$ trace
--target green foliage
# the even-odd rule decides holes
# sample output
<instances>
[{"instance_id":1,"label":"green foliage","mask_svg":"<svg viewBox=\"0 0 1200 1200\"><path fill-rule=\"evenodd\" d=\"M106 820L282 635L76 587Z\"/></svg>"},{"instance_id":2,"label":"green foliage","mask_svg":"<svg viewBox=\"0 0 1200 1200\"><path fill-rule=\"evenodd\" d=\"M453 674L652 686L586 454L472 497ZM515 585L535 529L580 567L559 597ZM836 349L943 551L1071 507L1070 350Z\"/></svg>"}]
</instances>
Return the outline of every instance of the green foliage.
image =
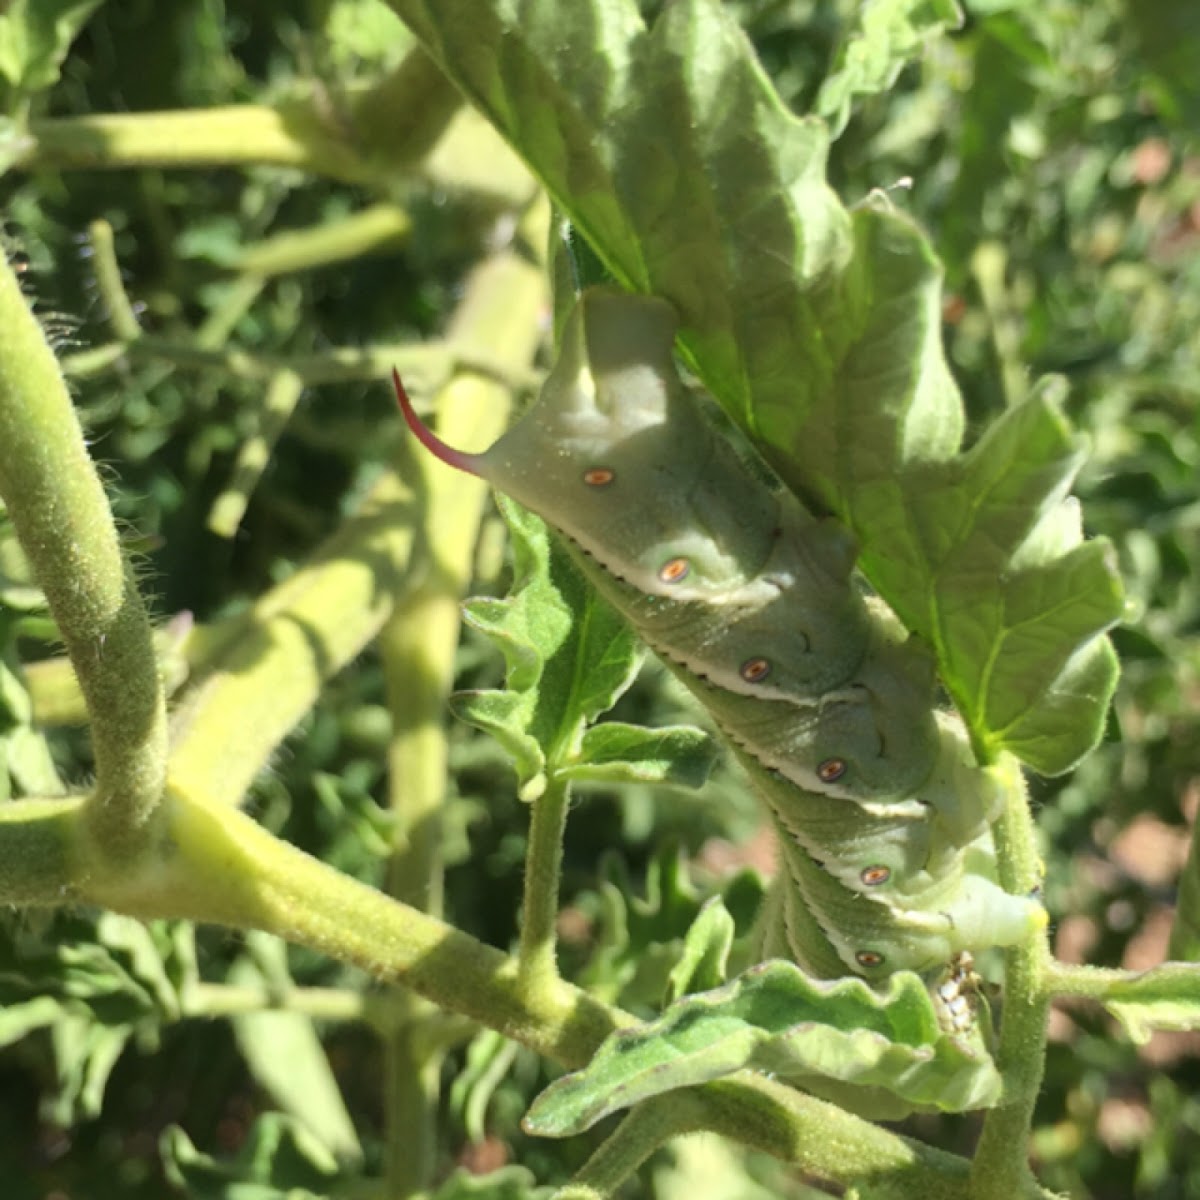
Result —
<instances>
[{"instance_id":1,"label":"green foliage","mask_svg":"<svg viewBox=\"0 0 1200 1200\"><path fill-rule=\"evenodd\" d=\"M17 1200L101 1189L114 1199L333 1195L530 1196L581 1172L578 1194L599 1195L591 1136L538 1140L518 1123L558 1061L580 1068L610 1029L594 1002L615 1002L656 1025L745 967L744 945L761 885L739 871L756 824L740 778L721 767L701 796L650 786L661 778L694 785L709 753L693 734L645 732L693 718L661 670L616 695L628 658L612 657L561 606L606 620L560 565L542 617L483 607L537 686L502 693L491 641L470 635L453 666L393 668L373 632L334 653L330 632L390 609L392 585L440 584L446 532L414 571L390 572L384 543L347 529L399 440L382 379L397 362L419 401L469 371L528 388L511 326L480 336L455 308L531 189L509 152L428 65L399 71L414 35L376 0L335 0L301 12L282 3L11 3L0 17L0 133L8 253L70 379L93 455L156 621L195 612L196 631L174 645L178 738L208 693L231 714L205 759L259 774L249 805L262 827L378 885L398 876L462 928L497 947L514 943L531 808L512 787L512 758L456 725L437 743L453 678L523 753L521 784L577 789L563 842L559 962L588 992L556 992L548 1008L496 988L515 958L471 974L476 942L396 950L421 922L364 924L352 889L320 913L325 940L298 929L328 881L292 895L283 965L278 941L248 957L228 931L76 911L100 893L55 892L72 916L21 915L0 938L0 1172ZM1200 325L1194 129L1197 34L1188 5L971 0L956 28L949 4L393 4L535 169L614 276L685 313L687 359L791 485L853 524L873 584L935 648L955 700L986 753L1010 749L1049 772L1106 738L1068 781L1032 781L1059 953L1113 974L1054 967L1053 1035L1029 1139L1043 1184L1057 1193L1161 1200L1200 1188L1193 967L1132 973L1162 959L1199 774L1197 327ZM676 1138L625 1185L628 1195L803 1197L874 1163L860 1194L966 1196L961 1123L922 1115L902 1140L736 1075L718 1085L736 1135ZM84 710L53 625L7 516L0 516L0 794L39 806L96 769L87 741L55 716ZM301 607L313 562L370 563L368 601L335 590ZM438 744L393 753L395 693L441 687L411 726ZM415 495L382 501L389 521L413 523L446 500L409 471ZM236 115L143 141L129 114ZM368 986L458 978L417 1013ZM670 1106L709 1117L706 1086L659 1095L633 1112L637 1126ZM1194 958L1200 867L1193 859L1174 945ZM442 1078L451 1100L396 1092L389 1062ZM1105 729L1112 660L1095 634L1121 615L1122 682ZM499 591L496 531L484 532L475 590ZM1100 539L1080 540L1073 485L1087 534L1109 538L1132 598L1124 610ZM419 864L425 822L438 824L445 883ZM430 762L439 802L423 816L405 815ZM281 717L248 767L235 734ZM79 252L98 217L112 222L111 251ZM228 680L259 681L263 702L242 710ZM599 665L590 699L569 679L569 663ZM260 674L289 630L287 677ZM263 400L304 384L290 417ZM361 934L366 950L331 949L328 933ZM798 1166L744 1150L736 1128ZM535 319L513 287L507 306L522 329ZM405 1037L436 1048L431 1059L403 1059ZM6 803L0 840L31 810Z\"/></svg>"},{"instance_id":2,"label":"green foliage","mask_svg":"<svg viewBox=\"0 0 1200 1200\"><path fill-rule=\"evenodd\" d=\"M162 1025L180 1019L186 993L198 977L191 926L177 925L148 927L127 917L107 912L94 921L58 919L52 942L28 932L11 936L4 946L5 960L0 976L0 1042L11 1044L37 1028L50 1033L49 1059L54 1081L47 1098L47 1114L65 1126L100 1114L105 1090L118 1059L131 1042L155 1043Z\"/></svg>"},{"instance_id":3,"label":"green foliage","mask_svg":"<svg viewBox=\"0 0 1200 1200\"><path fill-rule=\"evenodd\" d=\"M863 6L859 15L860 28L850 33L839 52L835 67L822 83L814 111L825 119L834 138L843 132L851 117L856 101L889 90L905 66L920 53L924 46L960 23L963 17L954 0L892 0Z\"/></svg>"},{"instance_id":4,"label":"green foliage","mask_svg":"<svg viewBox=\"0 0 1200 1200\"><path fill-rule=\"evenodd\" d=\"M1124 613L1119 579L1098 545L1085 552L1069 514L1057 515L1061 474L1024 499L1029 509L1006 515L1003 562L981 573L978 549L956 528L960 514L987 504L988 493L960 471L961 403L940 350L941 269L925 236L886 201L847 211L836 202L823 179L829 134L818 121L797 121L784 110L731 18L717 4L694 0L673 5L649 28L622 2L577 6L565 17L556 10L499 10L482 22L454 3L394 5L436 49L446 69L523 151L557 201L623 285L669 298L682 317L681 337L703 382L758 441L787 482L844 518L862 542L862 569L908 625L935 645L946 681L984 753L1009 748L1045 774L1065 771L1096 744L1116 679L1116 661L1102 633ZM1002 655L1022 682L980 702L959 664L993 662ZM1037 566L1028 588L1047 596L1049 609L1006 613L1005 576ZM969 604L1001 617L985 643L973 622L945 619ZM890 59L891 24L881 20L855 42ZM503 40L506 53L484 58L476 50ZM541 118L551 103L557 116L553 127ZM1019 709L1038 736L1010 716ZM669 177L655 166L665 157L673 164Z\"/></svg>"},{"instance_id":5,"label":"green foliage","mask_svg":"<svg viewBox=\"0 0 1200 1200\"><path fill-rule=\"evenodd\" d=\"M17 0L6 6L0 18L0 73L7 86L7 107L49 87L58 81L61 66L76 36L102 0L51 0L47 3L38 3L34 0Z\"/></svg>"},{"instance_id":6,"label":"green foliage","mask_svg":"<svg viewBox=\"0 0 1200 1200\"><path fill-rule=\"evenodd\" d=\"M337 1163L312 1134L287 1118L268 1113L254 1127L234 1162L219 1162L197 1150L184 1131L176 1127L163 1132L162 1149L168 1180L188 1195L209 1200L311 1200L322 1196L337 1177Z\"/></svg>"},{"instance_id":7,"label":"green foliage","mask_svg":"<svg viewBox=\"0 0 1200 1200\"><path fill-rule=\"evenodd\" d=\"M526 1129L544 1136L561 1137L580 1132L613 1112L677 1088L688 1087L750 1067L820 1090L827 1080L883 1091L915 1105L933 1106L950 1111L988 1107L999 1100L1001 1080L989 1056L942 1032L924 986L911 974L895 975L882 995L854 978L830 984L817 983L791 964L776 960L751 969L721 989L677 999L659 1018L636 1029L616 1032L597 1052L588 1067L556 1082L535 1101L525 1119ZM844 1101L855 1093L852 1087L841 1092Z\"/></svg>"},{"instance_id":8,"label":"green foliage","mask_svg":"<svg viewBox=\"0 0 1200 1200\"><path fill-rule=\"evenodd\" d=\"M471 600L464 609L467 622L502 649L508 668L506 689L457 694L451 704L459 717L495 736L511 755L518 773L521 799L536 800L545 789L547 772L559 781L668 783L697 788L706 780L714 755L708 738L698 729L683 727L650 730L617 722L593 725L632 684L644 654L629 626L584 582L563 550L553 542L541 520L510 502L500 501L512 539L514 580L509 598Z\"/></svg>"}]
</instances>

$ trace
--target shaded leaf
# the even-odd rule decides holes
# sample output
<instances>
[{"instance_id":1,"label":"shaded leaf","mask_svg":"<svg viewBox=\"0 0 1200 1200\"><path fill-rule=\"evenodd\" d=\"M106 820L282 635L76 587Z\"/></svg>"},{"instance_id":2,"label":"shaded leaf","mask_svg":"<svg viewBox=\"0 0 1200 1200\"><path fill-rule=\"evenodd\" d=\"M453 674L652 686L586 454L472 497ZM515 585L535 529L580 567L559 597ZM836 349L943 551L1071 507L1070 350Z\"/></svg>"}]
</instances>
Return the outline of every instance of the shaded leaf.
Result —
<instances>
[{"instance_id":1,"label":"shaded leaf","mask_svg":"<svg viewBox=\"0 0 1200 1200\"><path fill-rule=\"evenodd\" d=\"M1173 3L1168 0L1125 0L1124 8L1139 40L1142 55L1152 75L1156 98L1162 113L1193 132L1200 119L1200 12L1194 5Z\"/></svg>"},{"instance_id":2,"label":"shaded leaf","mask_svg":"<svg viewBox=\"0 0 1200 1200\"><path fill-rule=\"evenodd\" d=\"M311 1017L286 1009L287 991L293 986L288 968L285 943L276 938L253 932L246 936L251 956L242 956L231 966L228 977L230 983L273 992L281 998L279 1009L240 1013L233 1017L234 1034L250 1072L282 1111L302 1122L331 1152L342 1158L359 1159L362 1151L339 1087Z\"/></svg>"},{"instance_id":3,"label":"shaded leaf","mask_svg":"<svg viewBox=\"0 0 1200 1200\"><path fill-rule=\"evenodd\" d=\"M670 974L665 1000L670 1004L687 994L714 989L725 982L729 956L735 933L734 921L718 895L707 900L685 936L682 953Z\"/></svg>"},{"instance_id":4,"label":"shaded leaf","mask_svg":"<svg viewBox=\"0 0 1200 1200\"><path fill-rule=\"evenodd\" d=\"M0 1035L15 1038L40 1026L49 1026L56 1070L56 1088L46 1107L64 1127L99 1114L110 1073L131 1037L147 1042L156 1039L163 1023L178 1018L184 1008L182 997L196 979L191 927L181 923L145 923L113 913L103 913L92 923L80 918L58 917L58 942L50 946L19 931L4 943L0 967L0 1009L8 1022L0 1022Z\"/></svg>"},{"instance_id":5,"label":"shaded leaf","mask_svg":"<svg viewBox=\"0 0 1200 1200\"><path fill-rule=\"evenodd\" d=\"M610 707L630 685L642 660L642 651L625 622L585 583L566 554L537 517L502 497L499 502L512 536L514 579L508 598L467 602L466 620L490 638L506 657L508 690L459 693L450 700L456 715L495 736L513 756L523 800L535 800L545 788L547 771L579 763L585 728Z\"/></svg>"},{"instance_id":6,"label":"shaded leaf","mask_svg":"<svg viewBox=\"0 0 1200 1200\"><path fill-rule=\"evenodd\" d=\"M167 1180L193 1200L322 1200L330 1194L338 1174L337 1164L323 1144L297 1120L269 1112L259 1117L236 1156L229 1160L219 1160L198 1150L184 1131L174 1126L164 1130L158 1146Z\"/></svg>"},{"instance_id":7,"label":"shaded leaf","mask_svg":"<svg viewBox=\"0 0 1200 1200\"><path fill-rule=\"evenodd\" d=\"M567 779L600 783L640 783L667 784L688 788L699 788L705 783L719 753L710 736L698 728L687 726L647 728L616 722L606 722L588 729L583 736L578 761L563 767L561 774Z\"/></svg>"},{"instance_id":8,"label":"shaded leaf","mask_svg":"<svg viewBox=\"0 0 1200 1200\"><path fill-rule=\"evenodd\" d=\"M17 92L28 93L48 88L58 80L60 67L73 41L101 0L10 0L0 16L0 74Z\"/></svg>"},{"instance_id":9,"label":"shaded leaf","mask_svg":"<svg viewBox=\"0 0 1200 1200\"><path fill-rule=\"evenodd\" d=\"M833 138L839 136L849 121L854 100L889 90L902 68L921 51L926 41L960 25L963 17L954 0L877 0L859 6L857 28L850 35L840 51L833 71L824 81L814 106L817 113L828 121Z\"/></svg>"},{"instance_id":10,"label":"shaded leaf","mask_svg":"<svg viewBox=\"0 0 1200 1200\"><path fill-rule=\"evenodd\" d=\"M1124 595L1110 544L1105 540L1083 541L1078 505L1066 495L1085 456L1085 447L1047 395L1037 394L996 422L969 453L929 473L939 479L936 487L922 488L919 476L903 490L910 534L929 569L930 636L938 642L944 678L963 717L995 754L1007 749L1043 773L1067 770L1099 738L1118 669L1109 641L1099 636L1124 614Z\"/></svg>"},{"instance_id":11,"label":"shaded leaf","mask_svg":"<svg viewBox=\"0 0 1200 1200\"><path fill-rule=\"evenodd\" d=\"M47 1107L50 1118L64 1128L99 1115L103 1104L104 1092L110 1075L132 1034L132 1026L100 1024L82 1011L64 1011L50 1029L57 1071L56 1092Z\"/></svg>"},{"instance_id":12,"label":"shaded leaf","mask_svg":"<svg viewBox=\"0 0 1200 1200\"><path fill-rule=\"evenodd\" d=\"M825 1079L872 1089L883 1088L910 1104L957 1112L994 1105L1000 1097L1001 1080L989 1056L942 1032L924 984L912 973L892 975L885 992L875 993L860 979L846 979L831 983L813 981L791 963L772 961L749 970L722 989L677 1000L658 1020L610 1035L587 1067L555 1081L534 1103L524 1121L529 1132L542 1136L565 1136L582 1131L609 1114L668 1091L717 1079L749 1067L796 1081Z\"/></svg>"},{"instance_id":13,"label":"shaded leaf","mask_svg":"<svg viewBox=\"0 0 1200 1200\"><path fill-rule=\"evenodd\" d=\"M487 1135L486 1119L488 1107L496 1090L508 1074L519 1051L519 1045L493 1030L484 1029L473 1037L466 1049L465 1064L450 1087L449 1106L470 1140L475 1143L483 1142Z\"/></svg>"},{"instance_id":14,"label":"shaded leaf","mask_svg":"<svg viewBox=\"0 0 1200 1200\"><path fill-rule=\"evenodd\" d=\"M600 890L601 910L597 947L580 980L591 992L624 1004L656 1006L660 1003L671 971L677 960L679 944L700 913L701 903L689 877L686 864L677 846L661 846L647 866L642 896L617 855L606 856L601 865L603 880Z\"/></svg>"},{"instance_id":15,"label":"shaded leaf","mask_svg":"<svg viewBox=\"0 0 1200 1200\"><path fill-rule=\"evenodd\" d=\"M995 571L977 573L988 522L971 536L943 518L987 503L983 480L961 473L962 404L943 354L941 267L923 231L884 201L846 212L824 180L829 133L821 121L787 113L730 13L712 0L679 0L646 26L634 4L597 0L570 5L391 0L458 85L518 148L615 278L629 289L665 296L682 315L680 342L704 384L754 438L792 489L846 521L861 542L864 573L909 626L937 647L942 668L982 747L1011 750L1045 773L1065 770L1096 743L1117 668L1101 632L1122 616L1120 588L1104 550L1062 534L1035 565L1020 559L1018 538ZM823 101L840 119L856 90L884 87L898 59L951 15L948 2L917 7L895 0L865 12L862 36ZM1006 534L1060 503L1074 469L1070 453L1041 463L1046 491L1011 457L1023 490ZM971 680L961 666L971 658L984 669L1002 659L1024 680ZM985 629L947 615L970 607L991 615ZM934 555L939 538L958 533L951 555ZM1032 601L1003 617L1019 590L1033 593ZM993 448L1017 426L1003 423Z\"/></svg>"},{"instance_id":16,"label":"shaded leaf","mask_svg":"<svg viewBox=\"0 0 1200 1200\"><path fill-rule=\"evenodd\" d=\"M8 1045L19 1040L34 1030L52 1025L62 1014L61 1002L51 997L45 996L14 1004L6 1004L0 1008L0 1045Z\"/></svg>"},{"instance_id":17,"label":"shaded leaf","mask_svg":"<svg viewBox=\"0 0 1200 1200\"><path fill-rule=\"evenodd\" d=\"M1114 980L1101 997L1105 1008L1121 1022L1131 1040L1139 1044L1147 1043L1153 1030L1200 1030L1200 965L1169 963L1131 978Z\"/></svg>"}]
</instances>

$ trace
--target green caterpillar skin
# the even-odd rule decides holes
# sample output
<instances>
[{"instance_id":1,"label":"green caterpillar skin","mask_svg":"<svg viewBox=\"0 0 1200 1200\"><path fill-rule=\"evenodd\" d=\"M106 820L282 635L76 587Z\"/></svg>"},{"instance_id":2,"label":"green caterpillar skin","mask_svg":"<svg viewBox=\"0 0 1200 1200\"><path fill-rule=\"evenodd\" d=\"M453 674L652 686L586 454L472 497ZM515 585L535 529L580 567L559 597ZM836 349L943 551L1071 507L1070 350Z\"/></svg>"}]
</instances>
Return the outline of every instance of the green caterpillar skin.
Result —
<instances>
[{"instance_id":1,"label":"green caterpillar skin","mask_svg":"<svg viewBox=\"0 0 1200 1200\"><path fill-rule=\"evenodd\" d=\"M931 671L915 669L919 651L898 649L871 621L865 598L852 577L853 543L837 523L816 521L789 493L770 487L705 420L678 378L673 362L674 312L664 301L597 290L586 293L564 330L560 357L530 413L482 455L463 455L419 433L443 460L479 476L547 520L606 573L605 591L661 656L717 690L706 704L731 741L754 748L801 786L854 801L893 794L930 773L934 755Z\"/></svg>"},{"instance_id":2,"label":"green caterpillar skin","mask_svg":"<svg viewBox=\"0 0 1200 1200\"><path fill-rule=\"evenodd\" d=\"M675 313L664 301L596 289L584 293L564 327L560 356L530 412L485 453L468 455L446 446L421 425L396 379L406 420L425 446L450 465L469 471L537 513L564 536L584 571L700 699L747 767L780 828L787 882L772 904L765 935L816 975L880 975L903 967L931 970L962 951L1015 943L1045 916L1034 902L1006 895L992 880L990 822L995 810L995 782L973 765L961 727L936 713L932 662L881 604L866 597L853 574L854 542L836 522L817 520L789 493L773 486L720 435L684 388L674 366Z\"/></svg>"},{"instance_id":3,"label":"green caterpillar skin","mask_svg":"<svg viewBox=\"0 0 1200 1200\"><path fill-rule=\"evenodd\" d=\"M831 958L872 980L903 968L924 972L965 952L1014 944L1045 924L1045 911L1033 900L1008 894L996 882L990 827L1010 789L1023 789L1018 769L975 767L958 720L944 713L939 723L941 750L938 764L924 794L936 798L919 813L862 813L853 821L846 820L845 809L824 797L805 793L764 771L751 758L740 756L774 818L786 871L786 901L775 912L776 929L763 929L764 940L782 940L789 955L813 974L829 974ZM802 933L811 918L819 925L825 945ZM798 920L797 905L803 904L804 918Z\"/></svg>"}]
</instances>

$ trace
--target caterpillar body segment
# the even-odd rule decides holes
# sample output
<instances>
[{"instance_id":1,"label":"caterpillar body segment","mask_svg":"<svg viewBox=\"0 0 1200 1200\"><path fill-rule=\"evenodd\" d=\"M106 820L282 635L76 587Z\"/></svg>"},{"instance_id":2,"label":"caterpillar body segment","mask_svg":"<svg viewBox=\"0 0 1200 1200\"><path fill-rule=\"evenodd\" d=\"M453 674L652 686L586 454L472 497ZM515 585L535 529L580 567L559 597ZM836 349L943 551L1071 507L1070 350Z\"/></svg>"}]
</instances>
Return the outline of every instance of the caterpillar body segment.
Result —
<instances>
[{"instance_id":1,"label":"caterpillar body segment","mask_svg":"<svg viewBox=\"0 0 1200 1200\"><path fill-rule=\"evenodd\" d=\"M763 951L792 957L814 976L837 977L850 971L874 980L900 969L933 972L964 952L1017 943L1046 922L1037 901L1005 893L994 878L991 823L1016 779L976 765L958 719L939 710L932 659L881 602L869 597L853 572L854 542L836 522L817 519L720 434L677 375L673 353L676 316L664 301L595 288L584 293L564 325L560 355L530 411L487 451L469 455L446 446L421 424L396 377L404 417L424 445L448 464L473 473L538 514L561 534L585 574L697 696L742 761L774 818L781 842L781 869L760 922Z\"/></svg>"},{"instance_id":2,"label":"caterpillar body segment","mask_svg":"<svg viewBox=\"0 0 1200 1200\"><path fill-rule=\"evenodd\" d=\"M754 471L703 415L679 378L673 361L674 311L661 299L628 297L602 290L586 292L564 328L561 354L532 409L487 451L470 456L443 446L422 427L421 440L449 464L471 472L544 518L616 580L631 588L629 619L689 670L730 690L807 704L851 677L866 653L870 623L865 599L853 574L854 542L836 522L816 520L790 495ZM761 657L769 669L758 674L745 668ZM715 607L723 613L719 628L708 616ZM405 414L414 430L420 424L409 406Z\"/></svg>"},{"instance_id":3,"label":"caterpillar body segment","mask_svg":"<svg viewBox=\"0 0 1200 1200\"><path fill-rule=\"evenodd\" d=\"M831 951L847 969L877 979L902 968L926 972L965 952L1018 944L1046 926L1046 912L1034 898L1009 895L997 883L990 825L1011 781L1006 770L974 768L966 775L969 748L955 719L946 714L939 722L942 750L938 774L943 788L931 787L915 813L896 805L889 811L858 806L854 819L847 820L845 806L825 796L806 793L739 755L773 817L780 845L780 881L814 918ZM813 970L814 948L811 930L802 943L792 938L787 907L776 905L774 921L765 914L759 930L761 945L784 942L790 955Z\"/></svg>"}]
</instances>

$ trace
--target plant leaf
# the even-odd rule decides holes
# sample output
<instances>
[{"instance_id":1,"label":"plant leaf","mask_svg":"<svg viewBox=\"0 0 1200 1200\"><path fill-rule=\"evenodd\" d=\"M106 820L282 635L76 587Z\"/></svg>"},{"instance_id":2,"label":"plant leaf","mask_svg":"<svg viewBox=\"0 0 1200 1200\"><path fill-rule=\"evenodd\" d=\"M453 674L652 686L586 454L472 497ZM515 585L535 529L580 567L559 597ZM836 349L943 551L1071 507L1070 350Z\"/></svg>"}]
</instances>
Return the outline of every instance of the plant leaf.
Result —
<instances>
[{"instance_id":1,"label":"plant leaf","mask_svg":"<svg viewBox=\"0 0 1200 1200\"><path fill-rule=\"evenodd\" d=\"M196 980L190 925L168 922L145 923L116 913L102 913L94 919L58 915L55 926L56 942L51 944L25 930L13 930L0 943L0 1007L8 1018L0 1027L0 1039L15 1038L41 1025L49 1025L57 1075L57 1093L48 1098L47 1109L64 1128L101 1110L105 1085L117 1060L131 1036L155 1038L164 1021L176 1020L183 1010L181 996ZM57 1011L47 1022L49 1005Z\"/></svg>"},{"instance_id":2,"label":"plant leaf","mask_svg":"<svg viewBox=\"0 0 1200 1200\"><path fill-rule=\"evenodd\" d=\"M1031 523L1057 503L1076 466L1075 450L1042 463L1047 491L1039 495L1017 456L1008 458L1026 487L1010 520L994 509L973 534L943 519L989 504L962 474L963 411L941 345L941 267L925 234L883 200L845 210L824 180L829 134L822 120L790 115L758 65L732 14L714 0L677 0L646 27L632 0L582 0L567 7L544 0L515 6L495 0L389 0L450 76L524 156L615 278L631 290L664 296L681 314L680 343L703 383L754 439L793 490L846 522L861 542L863 572L911 628L938 648L939 662L982 750L1010 749L1044 773L1064 771L1095 745L1116 677L1116 661L1101 634L1124 613L1119 584L1103 545L1085 546L1062 530L1038 563L994 556L999 569L977 573L994 524ZM834 77L824 100L839 116L856 88L884 86L898 54L909 52L903 21L927 38L951 5L914 8L898 1L878 8L862 38L872 66ZM989 445L1006 444L1028 416L1007 416ZM1057 422L1036 399L1031 426L1043 436ZM961 665L974 653L989 678L972 679ZM1033 598L1012 613L1020 573ZM978 627L967 610L985 614Z\"/></svg>"},{"instance_id":3,"label":"plant leaf","mask_svg":"<svg viewBox=\"0 0 1200 1200\"><path fill-rule=\"evenodd\" d=\"M177 1126L166 1128L160 1138L159 1147L166 1177L181 1192L194 1200L314 1200L331 1195L338 1176L337 1165L327 1148L297 1120L274 1113L260 1115L234 1159L220 1161L196 1149L187 1134Z\"/></svg>"},{"instance_id":4,"label":"plant leaf","mask_svg":"<svg viewBox=\"0 0 1200 1200\"><path fill-rule=\"evenodd\" d=\"M15 89L25 94L49 88L58 80L60 67L73 41L101 0L10 0L0 16L0 75Z\"/></svg>"},{"instance_id":5,"label":"plant leaf","mask_svg":"<svg viewBox=\"0 0 1200 1200\"><path fill-rule=\"evenodd\" d=\"M569 780L599 783L635 783L668 784L693 789L701 787L706 781L719 753L711 737L702 730L691 726L641 727L613 721L591 727L584 732L577 761L562 768L561 775Z\"/></svg>"},{"instance_id":6,"label":"plant leaf","mask_svg":"<svg viewBox=\"0 0 1200 1200\"><path fill-rule=\"evenodd\" d=\"M1105 1008L1121 1022L1131 1040L1138 1044L1145 1044L1155 1029L1183 1031L1200 1029L1200 964L1169 963L1127 979L1114 980L1101 998Z\"/></svg>"},{"instance_id":7,"label":"plant leaf","mask_svg":"<svg viewBox=\"0 0 1200 1200\"><path fill-rule=\"evenodd\" d=\"M936 643L943 676L963 717L994 756L1006 749L1047 775L1067 770L1098 739L1117 673L1115 657L1103 632L1123 613L1124 595L1108 541L1083 541L1077 505L1066 495L1086 452L1049 396L1041 392L1003 415L968 454L909 474L894 485L881 483L874 504L902 515L899 522L872 515L872 529L890 529L892 552L880 556L879 576L898 576L906 561L922 563L924 583L914 578L897 593L923 596L920 606L900 609L904 621Z\"/></svg>"},{"instance_id":8,"label":"plant leaf","mask_svg":"<svg viewBox=\"0 0 1200 1200\"><path fill-rule=\"evenodd\" d=\"M847 38L838 55L834 71L823 81L814 110L828 121L833 138L839 136L849 121L854 98L874 95L889 90L902 68L922 50L927 41L962 23L962 15L954 0L875 0L859 7L858 28Z\"/></svg>"},{"instance_id":9,"label":"plant leaf","mask_svg":"<svg viewBox=\"0 0 1200 1200\"><path fill-rule=\"evenodd\" d=\"M499 645L508 665L508 690L459 693L450 701L458 716L495 736L512 755L519 779L521 799L534 800L544 791L548 771L565 780L661 782L696 788L706 780L715 752L703 732L685 727L646 731L618 723L588 727L614 704L633 681L645 653L626 623L589 587L564 550L537 517L502 497L499 502L511 532L515 578L507 599L467 602L466 620Z\"/></svg>"},{"instance_id":10,"label":"plant leaf","mask_svg":"<svg viewBox=\"0 0 1200 1200\"><path fill-rule=\"evenodd\" d=\"M534 1135L558 1137L579 1133L611 1113L672 1090L717 1079L747 1067L798 1081L825 1079L872 1089L883 1088L911 1104L958 1112L993 1105L1000 1099L1000 1077L988 1055L942 1032L924 984L911 972L894 975L881 995L856 978L829 983L812 980L791 963L771 960L746 972L725 987L676 1001L656 1021L614 1033L603 1043L588 1067L557 1080L536 1099L525 1119L525 1128Z\"/></svg>"},{"instance_id":11,"label":"plant leaf","mask_svg":"<svg viewBox=\"0 0 1200 1200\"><path fill-rule=\"evenodd\" d=\"M232 964L227 976L229 983L273 992L285 998L280 1008L241 1013L233 1017L234 1034L250 1072L282 1111L297 1119L334 1154L343 1159L361 1160L362 1150L338 1084L311 1017L286 1008L286 995L293 986L287 963L286 947L282 940L253 931L246 936L250 956L242 956Z\"/></svg>"},{"instance_id":12,"label":"plant leaf","mask_svg":"<svg viewBox=\"0 0 1200 1200\"><path fill-rule=\"evenodd\" d=\"M735 922L718 894L707 900L685 936L682 954L669 975L666 999L669 1004L688 994L713 989L725 982L729 955L735 935Z\"/></svg>"}]
</instances>

